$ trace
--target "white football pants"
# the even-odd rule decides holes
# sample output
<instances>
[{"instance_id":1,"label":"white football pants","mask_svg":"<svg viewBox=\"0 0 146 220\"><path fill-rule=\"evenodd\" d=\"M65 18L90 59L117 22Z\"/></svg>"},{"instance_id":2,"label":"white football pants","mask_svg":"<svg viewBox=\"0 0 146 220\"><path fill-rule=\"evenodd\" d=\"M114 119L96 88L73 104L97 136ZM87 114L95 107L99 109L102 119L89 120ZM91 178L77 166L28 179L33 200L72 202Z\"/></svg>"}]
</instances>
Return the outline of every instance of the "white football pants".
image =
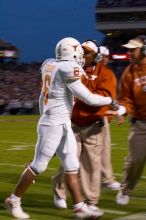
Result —
<instances>
[{"instance_id":1,"label":"white football pants","mask_svg":"<svg viewBox=\"0 0 146 220\"><path fill-rule=\"evenodd\" d=\"M65 171L75 171L79 170L79 163L77 155L77 145L75 137L73 132L71 126L70 122L65 124L59 125L38 125L38 138L35 149L35 155L33 160L31 164L31 168L37 173L41 173L45 171L47 168L49 162L54 155L56 153L60 158L61 159L64 170Z\"/></svg>"}]
</instances>

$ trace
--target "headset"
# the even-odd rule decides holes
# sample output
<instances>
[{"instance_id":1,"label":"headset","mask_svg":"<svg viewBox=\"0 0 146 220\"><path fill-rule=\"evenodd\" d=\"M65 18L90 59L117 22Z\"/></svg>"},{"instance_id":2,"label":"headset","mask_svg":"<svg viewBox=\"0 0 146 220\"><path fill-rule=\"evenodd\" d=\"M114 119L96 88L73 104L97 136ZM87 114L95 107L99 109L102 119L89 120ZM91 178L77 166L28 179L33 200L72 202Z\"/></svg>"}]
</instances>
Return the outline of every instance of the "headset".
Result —
<instances>
[{"instance_id":1,"label":"headset","mask_svg":"<svg viewBox=\"0 0 146 220\"><path fill-rule=\"evenodd\" d=\"M102 51L101 50L100 45L98 49L99 49L99 50L96 57L95 58L94 62L97 63L99 63L104 57L104 55ZM108 49L108 47L103 45L101 46L103 46Z\"/></svg>"},{"instance_id":2,"label":"headset","mask_svg":"<svg viewBox=\"0 0 146 220\"><path fill-rule=\"evenodd\" d=\"M93 62L96 64L100 62L103 58L103 54L101 53L100 48L101 44L100 46L96 41L97 40L87 39L86 41L85 39L83 43L89 41L93 42L95 44L98 49L96 57L95 57ZM106 46L105 45L105 47L106 47Z\"/></svg>"},{"instance_id":3,"label":"headset","mask_svg":"<svg viewBox=\"0 0 146 220\"><path fill-rule=\"evenodd\" d=\"M143 44L142 49L141 47L141 52L142 56L146 56L146 35L139 35L138 37L142 40Z\"/></svg>"},{"instance_id":4,"label":"headset","mask_svg":"<svg viewBox=\"0 0 146 220\"><path fill-rule=\"evenodd\" d=\"M95 56L93 63L94 61L94 64L96 64L101 61L103 56L102 55L100 52L100 47L99 49L100 45L95 41L97 40L87 39L83 41L83 43L89 41L93 42L96 46L98 50L96 54L96 58Z\"/></svg>"},{"instance_id":5,"label":"headset","mask_svg":"<svg viewBox=\"0 0 146 220\"><path fill-rule=\"evenodd\" d=\"M99 53L98 51L96 58L95 56L94 62L95 64L100 62L103 58L103 54L100 53L100 48L97 49L99 49Z\"/></svg>"}]
</instances>

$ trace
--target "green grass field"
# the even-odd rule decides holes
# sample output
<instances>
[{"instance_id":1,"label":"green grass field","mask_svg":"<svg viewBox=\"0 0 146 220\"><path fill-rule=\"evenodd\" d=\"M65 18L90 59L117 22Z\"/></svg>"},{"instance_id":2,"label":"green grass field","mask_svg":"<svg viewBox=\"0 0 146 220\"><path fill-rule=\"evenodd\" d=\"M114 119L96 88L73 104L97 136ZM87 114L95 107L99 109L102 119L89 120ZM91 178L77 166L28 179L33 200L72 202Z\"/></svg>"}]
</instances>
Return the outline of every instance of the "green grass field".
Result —
<instances>
[{"instance_id":1,"label":"green grass field","mask_svg":"<svg viewBox=\"0 0 146 220\"><path fill-rule=\"evenodd\" d=\"M33 158L34 148L37 136L36 131L38 116L0 116L0 220L9 220L13 219L5 208L4 205L4 200L14 188L19 178L20 174L24 168L24 164ZM25 195L23 201L23 207L31 216L31 220L55 220L72 219L72 202L70 196L68 196L68 210L60 210L56 208L53 203L53 197L51 181L51 176L55 175L60 162L58 158L54 156L46 172L39 176L35 184L31 186ZM105 188L102 189L99 207L106 211L101 220L111 220L123 219L121 220L136 219L140 220L146 219L145 213L146 211L146 169L139 183L133 193L132 192L130 203L126 206L121 206L116 204L115 201L116 192L111 191ZM117 125L115 120L111 123L112 145L112 155L113 169L118 181L121 181L123 170L124 159L127 154L127 140L129 125L127 121L122 125ZM134 217L137 213L141 213L139 217ZM130 215L134 215L133 217L129 218Z\"/></svg>"}]
</instances>

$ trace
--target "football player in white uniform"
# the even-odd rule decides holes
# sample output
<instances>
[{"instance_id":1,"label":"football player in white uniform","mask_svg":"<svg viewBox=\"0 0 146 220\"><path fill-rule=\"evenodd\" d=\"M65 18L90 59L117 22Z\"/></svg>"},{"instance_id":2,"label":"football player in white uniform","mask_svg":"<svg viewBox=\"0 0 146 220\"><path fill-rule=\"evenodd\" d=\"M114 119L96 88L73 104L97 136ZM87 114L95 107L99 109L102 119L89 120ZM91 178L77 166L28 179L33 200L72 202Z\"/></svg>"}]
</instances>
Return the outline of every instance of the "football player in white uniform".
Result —
<instances>
[{"instance_id":1,"label":"football player in white uniform","mask_svg":"<svg viewBox=\"0 0 146 220\"><path fill-rule=\"evenodd\" d=\"M18 183L14 191L5 201L6 205L10 210L13 217L20 219L30 218L28 214L24 212L21 206L21 198L38 174L39 174L45 171L49 162L55 153L59 156L62 162L66 176L67 185L72 197L74 204L74 212L75 216L80 218L95 217L99 217L104 214L100 209L99 212L93 212L83 201L80 190L78 179L79 162L77 156L77 143L71 127L70 117L72 112L74 95L89 105L101 106L99 105L110 105L113 100L109 97L105 97L93 94L82 84L80 78L84 72L82 68L84 64L83 50L79 42L73 38L67 37L58 42L56 49L56 59L49 59L44 62L41 67L42 77L42 89L39 101L40 111L41 116L38 125L38 139L36 145L34 158L32 162L22 174Z\"/></svg>"}]
</instances>

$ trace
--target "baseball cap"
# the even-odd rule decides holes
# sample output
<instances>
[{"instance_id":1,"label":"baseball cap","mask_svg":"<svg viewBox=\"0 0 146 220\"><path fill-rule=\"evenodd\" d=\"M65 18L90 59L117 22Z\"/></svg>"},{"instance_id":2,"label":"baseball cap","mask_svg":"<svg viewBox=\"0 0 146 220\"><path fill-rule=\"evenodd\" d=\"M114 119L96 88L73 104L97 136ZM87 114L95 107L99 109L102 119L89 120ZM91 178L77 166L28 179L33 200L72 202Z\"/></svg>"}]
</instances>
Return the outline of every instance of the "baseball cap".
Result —
<instances>
[{"instance_id":1,"label":"baseball cap","mask_svg":"<svg viewBox=\"0 0 146 220\"><path fill-rule=\"evenodd\" d=\"M139 40L135 38L136 39L133 39L129 40L127 44L122 45L123 47L131 49L138 48L142 48L143 47L143 43L139 41Z\"/></svg>"},{"instance_id":2,"label":"baseball cap","mask_svg":"<svg viewBox=\"0 0 146 220\"><path fill-rule=\"evenodd\" d=\"M108 48L104 46L100 46L99 49L101 54L105 55L109 55L110 53L109 54L109 49Z\"/></svg>"},{"instance_id":3,"label":"baseball cap","mask_svg":"<svg viewBox=\"0 0 146 220\"><path fill-rule=\"evenodd\" d=\"M90 41L86 41L82 43L82 47L90 51L94 51L96 54L98 51L98 46L97 48L96 43L93 42L89 40Z\"/></svg>"}]
</instances>

